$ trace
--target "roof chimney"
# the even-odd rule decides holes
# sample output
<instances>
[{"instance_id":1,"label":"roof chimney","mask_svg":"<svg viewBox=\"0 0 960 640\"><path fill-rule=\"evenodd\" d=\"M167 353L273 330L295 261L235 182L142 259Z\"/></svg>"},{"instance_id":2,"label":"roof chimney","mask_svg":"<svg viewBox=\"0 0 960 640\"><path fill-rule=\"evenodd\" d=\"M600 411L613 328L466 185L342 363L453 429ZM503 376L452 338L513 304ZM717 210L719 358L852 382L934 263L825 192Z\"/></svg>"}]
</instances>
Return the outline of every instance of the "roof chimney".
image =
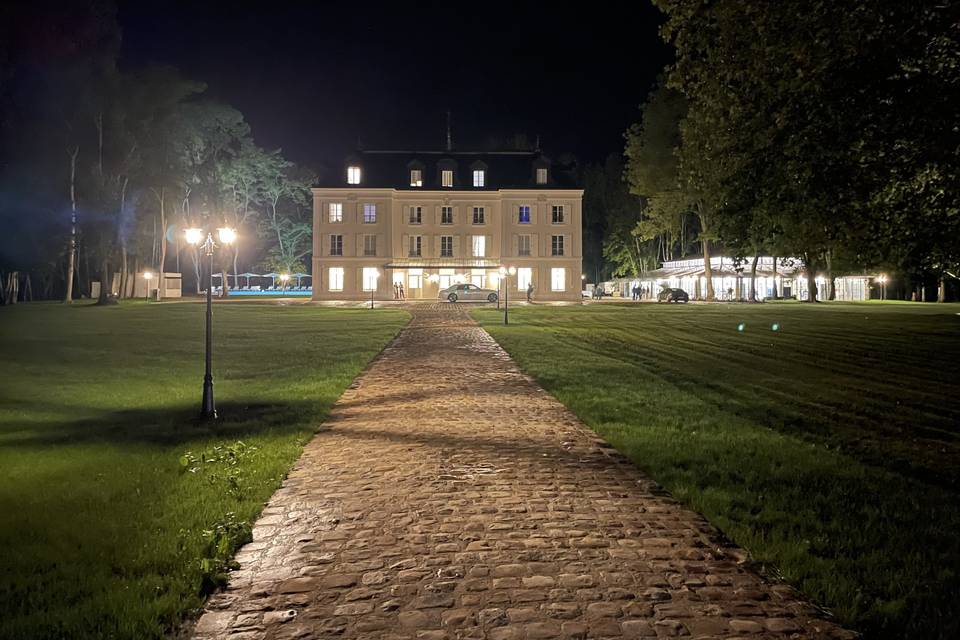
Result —
<instances>
[{"instance_id":1,"label":"roof chimney","mask_svg":"<svg viewBox=\"0 0 960 640\"><path fill-rule=\"evenodd\" d=\"M446 143L446 150L451 152L452 148L451 120L451 113L448 109L446 116L447 115Z\"/></svg>"}]
</instances>

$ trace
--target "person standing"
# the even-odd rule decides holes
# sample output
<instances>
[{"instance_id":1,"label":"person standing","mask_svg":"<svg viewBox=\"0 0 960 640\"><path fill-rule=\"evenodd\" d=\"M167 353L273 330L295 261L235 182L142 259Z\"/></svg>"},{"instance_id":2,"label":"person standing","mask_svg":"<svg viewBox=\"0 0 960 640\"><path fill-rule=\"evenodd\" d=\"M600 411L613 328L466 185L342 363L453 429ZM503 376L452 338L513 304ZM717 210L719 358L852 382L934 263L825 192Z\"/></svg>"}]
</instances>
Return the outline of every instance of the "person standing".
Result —
<instances>
[{"instance_id":1,"label":"person standing","mask_svg":"<svg viewBox=\"0 0 960 640\"><path fill-rule=\"evenodd\" d=\"M528 283L528 284L526 292L527 300L528 304L532 302L532 297L534 290L534 286L532 282L532 281Z\"/></svg>"},{"instance_id":2,"label":"person standing","mask_svg":"<svg viewBox=\"0 0 960 640\"><path fill-rule=\"evenodd\" d=\"M405 294L404 287L402 283L399 283L398 286L399 298L401 301L405 300Z\"/></svg>"}]
</instances>

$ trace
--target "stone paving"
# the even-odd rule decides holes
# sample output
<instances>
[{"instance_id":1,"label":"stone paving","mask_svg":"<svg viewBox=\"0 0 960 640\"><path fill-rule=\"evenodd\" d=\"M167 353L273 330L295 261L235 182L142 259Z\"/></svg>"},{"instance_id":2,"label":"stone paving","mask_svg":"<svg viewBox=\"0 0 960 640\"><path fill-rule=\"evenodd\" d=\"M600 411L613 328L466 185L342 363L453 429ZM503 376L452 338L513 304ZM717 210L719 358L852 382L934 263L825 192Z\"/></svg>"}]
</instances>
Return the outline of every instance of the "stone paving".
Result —
<instances>
[{"instance_id":1,"label":"stone paving","mask_svg":"<svg viewBox=\"0 0 960 640\"><path fill-rule=\"evenodd\" d=\"M826 620L785 585L769 585L745 567L743 551L729 546L703 518L679 505L516 367L509 355L457 305L412 306L413 320L343 395L255 526L252 542L241 549L227 590L213 596L193 632L196 639L362 638L425 639L656 638L682 636L697 638L855 638Z\"/></svg>"}]
</instances>

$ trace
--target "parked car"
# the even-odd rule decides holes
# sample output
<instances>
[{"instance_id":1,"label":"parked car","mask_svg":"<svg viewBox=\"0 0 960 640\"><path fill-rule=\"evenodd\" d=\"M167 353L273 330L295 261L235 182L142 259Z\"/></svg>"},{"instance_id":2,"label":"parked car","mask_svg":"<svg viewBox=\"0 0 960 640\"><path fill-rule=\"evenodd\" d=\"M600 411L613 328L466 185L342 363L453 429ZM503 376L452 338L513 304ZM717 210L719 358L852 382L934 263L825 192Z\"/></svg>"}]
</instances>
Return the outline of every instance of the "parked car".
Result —
<instances>
[{"instance_id":1,"label":"parked car","mask_svg":"<svg viewBox=\"0 0 960 640\"><path fill-rule=\"evenodd\" d=\"M675 288L663 287L658 296L658 302L689 302L689 296L683 289Z\"/></svg>"},{"instance_id":2,"label":"parked car","mask_svg":"<svg viewBox=\"0 0 960 640\"><path fill-rule=\"evenodd\" d=\"M481 288L472 284L458 284L442 289L439 293L439 299L445 299L450 302L467 301L485 301L493 303L497 302L498 295L495 290Z\"/></svg>"}]
</instances>

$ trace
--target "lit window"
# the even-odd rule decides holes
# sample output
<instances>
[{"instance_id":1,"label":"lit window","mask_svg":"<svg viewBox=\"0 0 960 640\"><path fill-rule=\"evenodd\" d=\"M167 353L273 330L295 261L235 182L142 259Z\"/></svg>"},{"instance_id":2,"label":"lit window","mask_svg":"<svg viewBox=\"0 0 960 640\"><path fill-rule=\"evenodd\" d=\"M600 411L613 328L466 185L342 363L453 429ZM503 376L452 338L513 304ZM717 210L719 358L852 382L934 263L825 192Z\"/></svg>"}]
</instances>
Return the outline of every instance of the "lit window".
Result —
<instances>
[{"instance_id":1,"label":"lit window","mask_svg":"<svg viewBox=\"0 0 960 640\"><path fill-rule=\"evenodd\" d=\"M554 256L564 256L564 237L561 235L552 235L552 249L551 254Z\"/></svg>"},{"instance_id":2,"label":"lit window","mask_svg":"<svg viewBox=\"0 0 960 640\"><path fill-rule=\"evenodd\" d=\"M409 224L422 224L422 207L410 207L409 214Z\"/></svg>"},{"instance_id":3,"label":"lit window","mask_svg":"<svg viewBox=\"0 0 960 640\"><path fill-rule=\"evenodd\" d=\"M364 256L376 256L376 235L368 234L364 236Z\"/></svg>"},{"instance_id":4,"label":"lit window","mask_svg":"<svg viewBox=\"0 0 960 640\"><path fill-rule=\"evenodd\" d=\"M484 286L484 282L485 272L483 269L471 269L470 281L474 285L481 288Z\"/></svg>"},{"instance_id":5,"label":"lit window","mask_svg":"<svg viewBox=\"0 0 960 640\"><path fill-rule=\"evenodd\" d=\"M328 283L328 289L331 291L343 291L343 285L344 269L341 267L333 267L329 268Z\"/></svg>"},{"instance_id":6,"label":"lit window","mask_svg":"<svg viewBox=\"0 0 960 640\"><path fill-rule=\"evenodd\" d=\"M376 204L363 204L363 223L376 223L377 218L376 209Z\"/></svg>"},{"instance_id":7,"label":"lit window","mask_svg":"<svg viewBox=\"0 0 960 640\"><path fill-rule=\"evenodd\" d=\"M441 183L442 187L453 187L453 170L441 170Z\"/></svg>"},{"instance_id":8,"label":"lit window","mask_svg":"<svg viewBox=\"0 0 960 640\"><path fill-rule=\"evenodd\" d=\"M440 289L444 289L454 284L454 279L455 273L454 269L439 269L439 285Z\"/></svg>"},{"instance_id":9,"label":"lit window","mask_svg":"<svg viewBox=\"0 0 960 640\"><path fill-rule=\"evenodd\" d=\"M420 268L410 268L408 275L408 289L422 289L422 274L423 270Z\"/></svg>"},{"instance_id":10,"label":"lit window","mask_svg":"<svg viewBox=\"0 0 960 640\"><path fill-rule=\"evenodd\" d=\"M532 268L527 267L517 268L517 289L522 291L527 289L532 280Z\"/></svg>"},{"instance_id":11,"label":"lit window","mask_svg":"<svg viewBox=\"0 0 960 640\"><path fill-rule=\"evenodd\" d=\"M485 236L477 235L472 237L472 252L473 257L485 257Z\"/></svg>"},{"instance_id":12,"label":"lit window","mask_svg":"<svg viewBox=\"0 0 960 640\"><path fill-rule=\"evenodd\" d=\"M409 257L421 257L422 240L422 236L411 236L409 239Z\"/></svg>"},{"instance_id":13,"label":"lit window","mask_svg":"<svg viewBox=\"0 0 960 640\"><path fill-rule=\"evenodd\" d=\"M518 213L518 222L522 224L530 223L530 206L524 205L520 205Z\"/></svg>"},{"instance_id":14,"label":"lit window","mask_svg":"<svg viewBox=\"0 0 960 640\"><path fill-rule=\"evenodd\" d=\"M551 268L551 291L565 291L565 268Z\"/></svg>"},{"instance_id":15,"label":"lit window","mask_svg":"<svg viewBox=\"0 0 960 640\"><path fill-rule=\"evenodd\" d=\"M349 166L348 169L347 177L348 184L360 184L361 180L361 171L360 167L356 166Z\"/></svg>"},{"instance_id":16,"label":"lit window","mask_svg":"<svg viewBox=\"0 0 960 640\"><path fill-rule=\"evenodd\" d=\"M441 236L441 257L453 257L453 236Z\"/></svg>"},{"instance_id":17,"label":"lit window","mask_svg":"<svg viewBox=\"0 0 960 640\"><path fill-rule=\"evenodd\" d=\"M362 277L363 291L375 291L377 287L377 282L379 275L378 269L375 267L364 267L362 270Z\"/></svg>"},{"instance_id":18,"label":"lit window","mask_svg":"<svg viewBox=\"0 0 960 640\"><path fill-rule=\"evenodd\" d=\"M536 173L536 180L537 184L546 184L548 180L548 170L545 168L537 168Z\"/></svg>"},{"instance_id":19,"label":"lit window","mask_svg":"<svg viewBox=\"0 0 960 640\"><path fill-rule=\"evenodd\" d=\"M330 235L330 256L343 256L343 235Z\"/></svg>"},{"instance_id":20,"label":"lit window","mask_svg":"<svg viewBox=\"0 0 960 640\"><path fill-rule=\"evenodd\" d=\"M422 170L418 169L414 169L410 171L410 187L422 187L423 183L422 176Z\"/></svg>"},{"instance_id":21,"label":"lit window","mask_svg":"<svg viewBox=\"0 0 960 640\"><path fill-rule=\"evenodd\" d=\"M552 224L560 224L564 223L564 205L554 205L552 208Z\"/></svg>"},{"instance_id":22,"label":"lit window","mask_svg":"<svg viewBox=\"0 0 960 640\"><path fill-rule=\"evenodd\" d=\"M343 221L343 207L342 203L329 203L329 222L334 223L339 223Z\"/></svg>"},{"instance_id":23,"label":"lit window","mask_svg":"<svg viewBox=\"0 0 960 640\"><path fill-rule=\"evenodd\" d=\"M485 224L485 211L484 207L473 207L473 224Z\"/></svg>"},{"instance_id":24,"label":"lit window","mask_svg":"<svg viewBox=\"0 0 960 640\"><path fill-rule=\"evenodd\" d=\"M485 170L473 170L473 187L485 187Z\"/></svg>"},{"instance_id":25,"label":"lit window","mask_svg":"<svg viewBox=\"0 0 960 640\"><path fill-rule=\"evenodd\" d=\"M518 237L518 256L531 256L531 239L529 235L522 235Z\"/></svg>"},{"instance_id":26,"label":"lit window","mask_svg":"<svg viewBox=\"0 0 960 640\"><path fill-rule=\"evenodd\" d=\"M449 206L443 206L441 209L441 224L453 224L453 208Z\"/></svg>"}]
</instances>

